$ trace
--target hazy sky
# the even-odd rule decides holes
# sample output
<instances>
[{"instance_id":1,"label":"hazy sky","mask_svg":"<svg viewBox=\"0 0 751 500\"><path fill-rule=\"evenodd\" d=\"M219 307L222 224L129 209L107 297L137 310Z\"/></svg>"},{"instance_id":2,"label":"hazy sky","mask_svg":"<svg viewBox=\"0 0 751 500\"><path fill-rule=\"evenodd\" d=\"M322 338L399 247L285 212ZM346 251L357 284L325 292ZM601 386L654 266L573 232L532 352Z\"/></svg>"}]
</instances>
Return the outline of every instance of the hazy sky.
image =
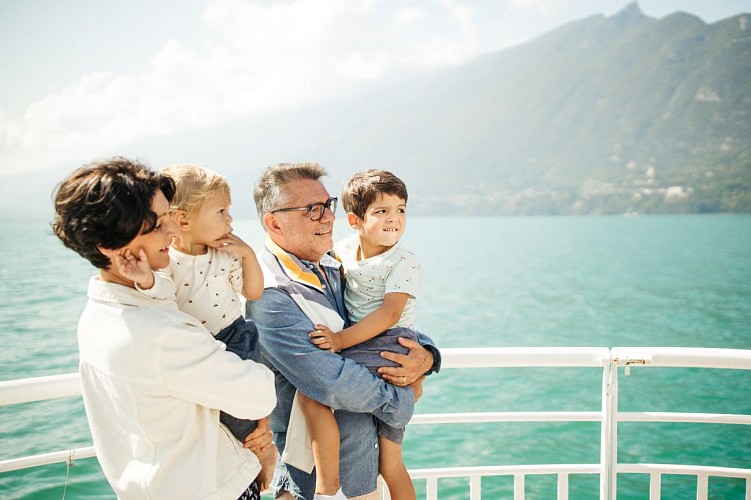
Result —
<instances>
[{"instance_id":1,"label":"hazy sky","mask_svg":"<svg viewBox=\"0 0 751 500\"><path fill-rule=\"evenodd\" d=\"M295 0L274 2L243 0L65 0L2 0L0 8L0 173L51 167L70 161L84 161L117 151L117 147L137 139L225 123L255 113L266 112L333 97L340 93L462 62L477 55L521 43L568 22L596 14L613 15L629 3L625 0ZM709 23L751 10L751 0L643 0L637 3L645 14L658 19L678 10L694 14Z\"/></svg>"}]
</instances>

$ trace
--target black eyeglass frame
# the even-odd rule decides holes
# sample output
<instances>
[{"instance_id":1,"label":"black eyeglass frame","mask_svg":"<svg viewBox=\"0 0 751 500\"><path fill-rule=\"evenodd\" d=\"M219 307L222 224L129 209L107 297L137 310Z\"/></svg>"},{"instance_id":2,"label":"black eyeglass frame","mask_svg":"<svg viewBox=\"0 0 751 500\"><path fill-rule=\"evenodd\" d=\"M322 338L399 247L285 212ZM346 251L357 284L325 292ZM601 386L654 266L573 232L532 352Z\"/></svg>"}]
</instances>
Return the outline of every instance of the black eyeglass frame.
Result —
<instances>
[{"instance_id":1,"label":"black eyeglass frame","mask_svg":"<svg viewBox=\"0 0 751 500\"><path fill-rule=\"evenodd\" d=\"M270 212L271 213L297 211L307 211L311 221L320 221L323 217L327 208L333 213L336 211L338 201L338 197L332 197L323 203L320 202L311 204L305 207L296 207L276 209ZM314 217L314 211L317 210L318 217Z\"/></svg>"}]
</instances>

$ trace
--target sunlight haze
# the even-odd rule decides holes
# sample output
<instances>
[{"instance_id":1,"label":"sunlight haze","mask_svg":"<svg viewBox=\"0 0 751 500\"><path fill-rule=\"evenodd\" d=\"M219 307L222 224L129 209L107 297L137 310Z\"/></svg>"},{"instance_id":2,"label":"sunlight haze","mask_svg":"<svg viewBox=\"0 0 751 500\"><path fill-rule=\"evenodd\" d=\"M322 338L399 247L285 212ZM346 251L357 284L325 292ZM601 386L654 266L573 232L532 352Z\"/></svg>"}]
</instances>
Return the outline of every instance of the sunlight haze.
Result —
<instances>
[{"instance_id":1,"label":"sunlight haze","mask_svg":"<svg viewBox=\"0 0 751 500\"><path fill-rule=\"evenodd\" d=\"M449 0L408 2L324 0L273 2L226 0L148 2L76 1L69 2L8 0L0 5L0 27L2 78L0 82L0 174L49 168L68 162L82 163L98 156L116 154L117 148L140 139L219 125L248 116L271 113L412 77L424 72L460 64L476 56L522 43L571 21L599 14L612 15L628 5L626 1L522 0L462 2ZM659 18L679 10L693 14L708 23L750 10L748 1L715 1L646 0L637 3L646 15Z\"/></svg>"}]
</instances>

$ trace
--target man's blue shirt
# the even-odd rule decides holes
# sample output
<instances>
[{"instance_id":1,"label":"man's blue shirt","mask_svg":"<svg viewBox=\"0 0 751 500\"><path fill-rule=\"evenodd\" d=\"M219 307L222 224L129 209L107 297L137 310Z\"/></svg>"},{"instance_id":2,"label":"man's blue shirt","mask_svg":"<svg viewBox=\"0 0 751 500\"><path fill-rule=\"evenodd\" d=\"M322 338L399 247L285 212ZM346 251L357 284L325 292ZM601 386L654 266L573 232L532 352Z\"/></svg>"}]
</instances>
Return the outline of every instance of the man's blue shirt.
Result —
<instances>
[{"instance_id":1,"label":"man's blue shirt","mask_svg":"<svg viewBox=\"0 0 751 500\"><path fill-rule=\"evenodd\" d=\"M364 367L335 353L319 349L312 344L309 337L314 325L284 288L267 287L259 300L247 302L248 318L253 319L258 326L261 355L276 375L277 405L271 415L271 426L280 454L284 449L291 407L296 387L308 396L334 409L341 437L340 460L340 475L343 491L348 497L363 495L376 490L378 471L378 444L374 417L396 427L406 426L414 410L414 395L412 389L396 387L373 375ZM333 310L346 320L338 262L330 258L322 259L321 267L326 277L321 288L311 286L304 292L324 295ZM275 491L287 490L303 498L313 499L315 476L279 462L273 485ZM434 357L433 372L440 368L440 355L430 339L421 334L421 343L429 348ZM268 264L275 258L267 248L258 256ZM301 261L287 254L296 266L310 268L310 263ZM317 267L312 270L320 277Z\"/></svg>"}]
</instances>

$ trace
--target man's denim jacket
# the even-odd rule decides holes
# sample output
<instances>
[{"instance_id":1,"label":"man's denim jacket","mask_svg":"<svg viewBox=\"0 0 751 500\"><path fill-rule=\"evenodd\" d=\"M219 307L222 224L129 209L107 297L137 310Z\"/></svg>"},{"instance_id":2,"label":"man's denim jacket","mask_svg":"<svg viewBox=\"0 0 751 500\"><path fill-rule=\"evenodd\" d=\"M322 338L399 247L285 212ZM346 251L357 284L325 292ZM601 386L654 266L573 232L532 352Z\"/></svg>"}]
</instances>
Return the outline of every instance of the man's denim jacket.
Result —
<instances>
[{"instance_id":1,"label":"man's denim jacket","mask_svg":"<svg viewBox=\"0 0 751 500\"><path fill-rule=\"evenodd\" d=\"M295 390L299 389L308 396L334 409L341 437L340 462L340 475L343 492L349 497L367 494L376 489L378 472L378 446L374 417L396 427L404 427L413 414L414 396L411 388L399 388L374 376L364 367L335 353L319 349L312 344L308 335L313 329L313 323L291 296L303 294L318 305L324 304L338 313L346 322L339 262L326 254L320 262L330 289L320 279L316 266L288 254L268 239L266 248L258 254L265 280L265 289L262 298L247 303L247 315L257 323L262 359L275 372L278 403L271 415L271 427L280 453L284 450L287 426ZM298 498L312 499L315 485L315 473L308 474L280 461L277 465L273 485L274 492L287 489ZM431 372L440 370L440 354L428 337L420 333L420 342L433 353L434 363Z\"/></svg>"}]
</instances>

